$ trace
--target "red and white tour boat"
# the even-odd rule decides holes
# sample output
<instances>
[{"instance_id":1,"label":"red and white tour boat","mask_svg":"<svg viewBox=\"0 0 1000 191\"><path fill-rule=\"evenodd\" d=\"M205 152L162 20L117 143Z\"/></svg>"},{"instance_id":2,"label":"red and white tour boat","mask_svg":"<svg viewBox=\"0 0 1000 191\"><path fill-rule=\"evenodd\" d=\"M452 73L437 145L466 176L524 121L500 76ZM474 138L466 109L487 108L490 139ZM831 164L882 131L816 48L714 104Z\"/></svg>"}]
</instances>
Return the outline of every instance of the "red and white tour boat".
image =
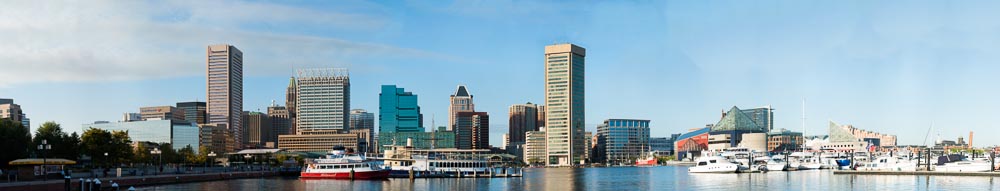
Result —
<instances>
[{"instance_id":1,"label":"red and white tour boat","mask_svg":"<svg viewBox=\"0 0 1000 191\"><path fill-rule=\"evenodd\" d=\"M381 167L377 160L368 160L365 156L354 153L348 153L341 147L336 147L326 155L325 158L315 159L303 169L299 178L346 179L382 179L387 178L390 171Z\"/></svg>"}]
</instances>

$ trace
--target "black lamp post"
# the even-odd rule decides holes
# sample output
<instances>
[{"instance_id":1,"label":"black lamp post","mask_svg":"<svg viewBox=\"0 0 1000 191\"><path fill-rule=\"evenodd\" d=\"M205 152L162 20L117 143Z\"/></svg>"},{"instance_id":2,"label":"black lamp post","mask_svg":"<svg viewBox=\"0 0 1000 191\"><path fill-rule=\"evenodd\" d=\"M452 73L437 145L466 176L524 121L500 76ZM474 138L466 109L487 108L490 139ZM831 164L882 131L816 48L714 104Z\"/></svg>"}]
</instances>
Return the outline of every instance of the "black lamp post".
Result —
<instances>
[{"instance_id":1,"label":"black lamp post","mask_svg":"<svg viewBox=\"0 0 1000 191\"><path fill-rule=\"evenodd\" d=\"M207 172L208 166L209 161L213 161L212 160L216 155L217 157L216 153L213 152L215 151L213 151L208 154L207 155L208 158L206 159L205 166L206 164L205 169L203 172Z\"/></svg>"},{"instance_id":2,"label":"black lamp post","mask_svg":"<svg viewBox=\"0 0 1000 191\"><path fill-rule=\"evenodd\" d=\"M47 144L47 140L43 139L41 143L37 147L37 148L39 152L42 157L43 161L41 168L43 176L43 180L47 181L47 168L46 170L47 161L45 155L45 150L51 150L51 145Z\"/></svg>"},{"instance_id":3,"label":"black lamp post","mask_svg":"<svg viewBox=\"0 0 1000 191\"><path fill-rule=\"evenodd\" d=\"M249 154L248 154L244 155L244 156L247 166L247 170L249 170L253 167L252 166L250 162L251 162L251 157L253 157Z\"/></svg>"},{"instance_id":4,"label":"black lamp post","mask_svg":"<svg viewBox=\"0 0 1000 191\"><path fill-rule=\"evenodd\" d=\"M162 151L157 148L154 148L150 153L154 155L158 155L159 161L158 168L162 168Z\"/></svg>"}]
</instances>

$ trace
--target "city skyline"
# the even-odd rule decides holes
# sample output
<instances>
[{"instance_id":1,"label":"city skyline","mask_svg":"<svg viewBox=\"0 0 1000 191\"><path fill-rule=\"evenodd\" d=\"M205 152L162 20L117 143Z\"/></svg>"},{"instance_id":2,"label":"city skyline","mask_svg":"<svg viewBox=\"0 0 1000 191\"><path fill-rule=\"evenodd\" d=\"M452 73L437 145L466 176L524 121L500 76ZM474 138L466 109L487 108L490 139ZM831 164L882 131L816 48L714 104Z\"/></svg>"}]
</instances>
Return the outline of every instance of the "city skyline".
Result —
<instances>
[{"instance_id":1,"label":"city skyline","mask_svg":"<svg viewBox=\"0 0 1000 191\"><path fill-rule=\"evenodd\" d=\"M592 133L603 120L615 118L650 119L651 136L662 137L719 121L719 111L735 106L752 108L769 105L775 107L774 128L801 131L801 99L807 99L806 135L826 134L827 121L835 121L882 133L898 135L900 145L922 144L928 127L934 124L929 136L954 139L974 131L981 135L1000 133L986 120L991 107L1000 106L989 83L1000 79L988 72L997 70L994 35L1000 22L980 19L1000 16L982 5L929 3L898 6L888 3L781 5L737 1L720 7L692 2L658 3L608 2L580 5L558 2L517 4L461 3L443 5L410 2L387 6L375 3L283 4L240 2L220 12L253 12L266 7L284 17L245 15L218 18L201 4L136 2L125 6L64 3L55 9L75 7L76 11L56 11L51 15L35 19L35 13L8 11L17 9L38 10L39 4L21 5L17 2L2 2L0 22L12 26L0 39L10 44L0 45L0 58L7 60L0 65L0 97L14 99L32 121L32 133L42 122L53 121L70 126L115 119L142 106L173 105L178 102L205 101L204 48L209 44L228 43L245 52L243 111L265 111L271 100L284 100L285 88L295 69L318 67L344 67L352 69L352 107L377 113L379 85L394 84L418 95L423 115L439 122L447 121L449 95L459 83L476 90L476 110L495 114L490 126L491 144L497 147L508 126L505 114L511 104L544 103L541 47L559 42L576 43L591 50L587 66L587 108L585 128ZM84 39L62 33L30 34L33 21L44 30L77 32L125 30ZM566 18L562 13L580 13L586 23L568 23L532 20L538 17ZM61 18L80 17L74 22L94 22L94 26L60 27ZM975 146L997 145L1000 141L978 138ZM948 18L935 18L924 12L952 15ZM372 10L366 14L350 12L350 8ZM210 26L219 23L236 29L223 29ZM28 42L32 39L50 39L57 42ZM472 11L486 7L507 11ZM202 34L204 30L235 35ZM571 9L590 9L584 14ZM449 19L454 14L468 17ZM482 51L487 43L492 51ZM137 56L117 54L127 51ZM431 127L427 118L422 126Z\"/></svg>"}]
</instances>

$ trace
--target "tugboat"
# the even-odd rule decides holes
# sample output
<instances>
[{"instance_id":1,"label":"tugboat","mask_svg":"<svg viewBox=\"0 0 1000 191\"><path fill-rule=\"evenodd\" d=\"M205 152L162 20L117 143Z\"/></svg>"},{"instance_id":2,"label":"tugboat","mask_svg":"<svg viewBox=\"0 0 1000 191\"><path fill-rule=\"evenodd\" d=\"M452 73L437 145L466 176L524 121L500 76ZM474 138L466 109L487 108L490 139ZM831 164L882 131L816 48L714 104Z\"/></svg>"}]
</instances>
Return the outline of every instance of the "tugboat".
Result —
<instances>
[{"instance_id":1,"label":"tugboat","mask_svg":"<svg viewBox=\"0 0 1000 191\"><path fill-rule=\"evenodd\" d=\"M388 177L390 171L381 167L377 160L368 160L365 156L354 153L349 150L345 150L341 145L333 148L324 158L312 160L300 174L300 178L339 179L384 179Z\"/></svg>"}]
</instances>

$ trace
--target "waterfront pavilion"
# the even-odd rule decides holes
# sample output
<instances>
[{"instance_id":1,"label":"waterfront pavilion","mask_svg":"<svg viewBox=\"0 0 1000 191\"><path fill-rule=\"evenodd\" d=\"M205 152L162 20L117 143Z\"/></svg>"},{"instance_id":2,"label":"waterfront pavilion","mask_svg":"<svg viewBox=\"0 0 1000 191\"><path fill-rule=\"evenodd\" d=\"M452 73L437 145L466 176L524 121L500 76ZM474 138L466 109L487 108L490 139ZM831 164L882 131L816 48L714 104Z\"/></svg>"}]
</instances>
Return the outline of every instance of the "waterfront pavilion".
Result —
<instances>
[{"instance_id":1,"label":"waterfront pavilion","mask_svg":"<svg viewBox=\"0 0 1000 191\"><path fill-rule=\"evenodd\" d=\"M43 159L39 158L27 158L25 159L19 159L8 162L8 165L15 167L17 170L17 175L20 180L33 180L39 177L46 176L53 174L59 174L63 169L64 171L66 165L73 165L77 163L76 161L59 158L47 158Z\"/></svg>"}]
</instances>

